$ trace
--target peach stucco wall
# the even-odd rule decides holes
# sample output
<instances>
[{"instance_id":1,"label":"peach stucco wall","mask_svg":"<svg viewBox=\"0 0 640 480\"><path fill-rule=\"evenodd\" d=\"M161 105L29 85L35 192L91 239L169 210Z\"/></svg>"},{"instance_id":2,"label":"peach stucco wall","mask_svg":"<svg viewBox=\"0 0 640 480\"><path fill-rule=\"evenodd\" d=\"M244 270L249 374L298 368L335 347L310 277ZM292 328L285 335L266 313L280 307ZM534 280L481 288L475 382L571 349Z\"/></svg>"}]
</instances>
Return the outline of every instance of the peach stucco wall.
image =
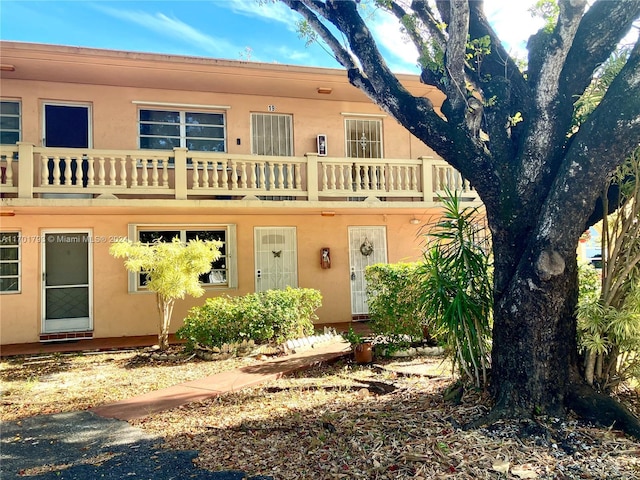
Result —
<instances>
[{"instance_id":1,"label":"peach stucco wall","mask_svg":"<svg viewBox=\"0 0 640 480\"><path fill-rule=\"evenodd\" d=\"M100 214L98 209L94 215L74 215L73 209L66 209L63 215L32 215L19 213L12 217L2 217L1 229L21 231L22 281L21 292L17 294L4 294L0 296L0 315L2 319L1 344L38 341L41 330L41 315L42 235L43 231L59 229L90 229L95 239L107 239L128 235L128 224L212 224L229 223L237 225L237 243L238 289L208 290L204 297L224 294L239 295L254 291L254 263L253 230L255 226L296 226L299 286L319 289L323 296L323 305L318 312L318 323L349 321L351 317L348 240L348 226L386 225L389 262L420 258L420 239L416 237L418 226L408 223L412 216L404 214L338 215L331 218L318 215L164 215L151 212L138 215ZM157 315L154 295L147 293L129 293L127 275L121 260L112 258L108 253L109 243L92 243L94 337L128 336L152 334L157 331ZM171 331L176 331L190 306L204 303L204 298L189 298L176 303ZM320 268L320 250L323 246L331 248L332 268L324 270Z\"/></svg>"},{"instance_id":2,"label":"peach stucco wall","mask_svg":"<svg viewBox=\"0 0 640 480\"><path fill-rule=\"evenodd\" d=\"M231 106L226 112L228 152L234 154L250 154L250 113L267 113L270 104L276 113L293 115L294 153L298 157L316 150L316 135L322 133L328 135L328 156L345 157L344 113L378 115L383 124L383 145L385 158L415 158L435 154L374 104L361 102L333 101L329 99L299 99L253 95L236 95L201 92L75 84L5 79L2 83L2 96L6 99L20 99L22 107L22 140L42 147L43 135L43 105L48 102L77 103L91 105L92 147L99 149L137 149L137 121L139 108L179 108L175 107L141 106L132 102L136 101Z\"/></svg>"},{"instance_id":3,"label":"peach stucco wall","mask_svg":"<svg viewBox=\"0 0 640 480\"><path fill-rule=\"evenodd\" d=\"M4 61L16 67L0 78L1 98L20 100L22 141L43 147L43 112L45 103L85 104L91 107L90 146L96 149L134 150L138 148L138 109L147 107L200 111L184 105L225 106L227 152L233 154L251 153L250 114L256 112L293 115L294 156L316 151L316 134L328 136L328 156L345 157L345 118L358 115L382 120L384 158L409 159L436 155L349 83L343 70L320 69L62 47L2 42ZM426 213L424 203L407 204L401 209L387 208L382 202L353 209L353 202L333 202L334 217L320 216L321 202L273 207L269 203L225 205L221 215L216 204L185 199L181 205L168 200L120 199L109 208L88 199L78 203L36 196L32 198L9 198L7 216L0 217L0 230L21 232L21 293L0 295L0 340L2 344L38 341L41 330L42 302L42 232L53 229L90 229L94 238L128 236L128 224L235 224L237 228L238 289L230 290L207 290L207 296L224 294L239 295L254 291L253 229L257 226L296 226L299 286L320 289L324 298L318 323L338 322L351 320L348 226L387 226L388 261L412 260L420 257L420 239L416 237L417 227L408 221L416 214ZM128 276L121 261L108 256L108 242L92 244L93 328L95 337L146 335L157 332L157 316L154 294L128 292ZM405 76L406 84L420 96L429 96L437 108L443 101L415 77ZM171 330L177 330L190 306L203 304L204 298L178 301ZM332 269L320 269L320 248L331 247ZM318 93L317 87L332 87L331 95Z\"/></svg>"}]
</instances>

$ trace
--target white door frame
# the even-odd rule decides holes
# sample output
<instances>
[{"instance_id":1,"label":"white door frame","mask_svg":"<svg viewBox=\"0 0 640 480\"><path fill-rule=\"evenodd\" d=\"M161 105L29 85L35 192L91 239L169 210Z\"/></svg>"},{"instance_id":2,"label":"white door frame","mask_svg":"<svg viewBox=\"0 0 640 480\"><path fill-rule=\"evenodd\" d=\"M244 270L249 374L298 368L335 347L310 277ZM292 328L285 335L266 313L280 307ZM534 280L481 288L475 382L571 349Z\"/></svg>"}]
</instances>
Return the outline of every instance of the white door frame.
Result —
<instances>
[{"instance_id":1,"label":"white door frame","mask_svg":"<svg viewBox=\"0 0 640 480\"><path fill-rule=\"evenodd\" d=\"M366 266L378 263L387 263L387 233L386 226L348 226L349 262L350 288L351 310L352 316L364 315L368 315L368 307L366 293L366 282L364 276ZM364 245L366 239L370 242L366 245Z\"/></svg>"},{"instance_id":2,"label":"white door frame","mask_svg":"<svg viewBox=\"0 0 640 480\"><path fill-rule=\"evenodd\" d=\"M255 292L276 288L284 288L285 285L275 285L272 281L272 273L267 270L270 266L276 270L279 264L287 263L289 268L286 273L290 278L287 284L295 289L298 285L297 244L297 231L296 227L284 226L255 226L254 231ZM259 248L262 237L262 233L268 230L275 231L281 230L285 232L283 240L286 242L291 241L290 249L284 253L281 248L272 251L271 246L267 252ZM274 282L279 282L276 278Z\"/></svg>"},{"instance_id":3,"label":"white door frame","mask_svg":"<svg viewBox=\"0 0 640 480\"><path fill-rule=\"evenodd\" d=\"M46 116L46 106L71 107L81 107L87 109L87 148L93 148L92 137L92 103L74 102L67 102L45 101L42 104L42 146L47 147L46 130L47 121Z\"/></svg>"},{"instance_id":4,"label":"white door frame","mask_svg":"<svg viewBox=\"0 0 640 480\"><path fill-rule=\"evenodd\" d=\"M94 238L92 229L82 228L76 228L74 229L44 229L40 231L42 241L41 254L41 332L45 334L52 333L60 333L78 331L89 331L93 330L93 244L91 240ZM64 235L67 234L82 234L87 236L87 257L88 318L83 317L64 319L49 319L47 322L46 299L46 294L47 286L46 277L47 235Z\"/></svg>"}]
</instances>

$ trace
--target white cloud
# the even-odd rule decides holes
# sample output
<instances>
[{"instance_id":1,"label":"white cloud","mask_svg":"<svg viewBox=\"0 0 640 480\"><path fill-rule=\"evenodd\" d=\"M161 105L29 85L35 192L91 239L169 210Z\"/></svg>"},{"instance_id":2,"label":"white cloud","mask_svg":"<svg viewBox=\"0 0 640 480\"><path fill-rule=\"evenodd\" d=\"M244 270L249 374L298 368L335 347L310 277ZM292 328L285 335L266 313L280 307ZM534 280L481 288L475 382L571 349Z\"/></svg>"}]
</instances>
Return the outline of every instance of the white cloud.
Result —
<instances>
[{"instance_id":1,"label":"white cloud","mask_svg":"<svg viewBox=\"0 0 640 480\"><path fill-rule=\"evenodd\" d=\"M530 36L538 31L544 25L544 21L540 18L533 18L528 10L536 2L533 0L485 0L485 13L489 22L497 33L503 44L506 50L520 57L526 56L526 44Z\"/></svg>"},{"instance_id":2,"label":"white cloud","mask_svg":"<svg viewBox=\"0 0 640 480\"><path fill-rule=\"evenodd\" d=\"M288 30L295 32L297 22L301 20L301 16L292 10L286 5L280 2L265 1L260 3L256 0L226 0L215 4L216 6L226 8L230 10L234 13L254 18L258 18L285 24Z\"/></svg>"},{"instance_id":3,"label":"white cloud","mask_svg":"<svg viewBox=\"0 0 640 480\"><path fill-rule=\"evenodd\" d=\"M383 10L379 10L374 20L370 25L370 29L372 33L382 50L386 51L385 59L389 67L393 72L400 73L417 73L418 52L414 44L402 33L400 25L396 18Z\"/></svg>"},{"instance_id":4,"label":"white cloud","mask_svg":"<svg viewBox=\"0 0 640 480\"><path fill-rule=\"evenodd\" d=\"M129 22L137 24L147 29L163 35L169 37L179 40L192 46L196 46L205 51L217 56L222 56L226 55L231 51L239 51L243 48L233 44L222 38L217 38L201 32L176 18L172 18L162 13L151 14L141 11L120 10L109 7L96 5L95 7L104 13L116 18Z\"/></svg>"}]
</instances>

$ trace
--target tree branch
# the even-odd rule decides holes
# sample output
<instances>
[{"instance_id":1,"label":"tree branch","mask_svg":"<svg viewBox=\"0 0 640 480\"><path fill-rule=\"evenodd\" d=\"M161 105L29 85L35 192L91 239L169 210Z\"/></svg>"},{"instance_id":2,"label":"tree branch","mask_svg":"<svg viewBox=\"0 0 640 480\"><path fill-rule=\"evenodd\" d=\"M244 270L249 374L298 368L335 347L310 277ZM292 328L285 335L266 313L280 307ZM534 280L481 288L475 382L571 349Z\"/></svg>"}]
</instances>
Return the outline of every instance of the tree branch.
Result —
<instances>
[{"instance_id":1,"label":"tree branch","mask_svg":"<svg viewBox=\"0 0 640 480\"><path fill-rule=\"evenodd\" d=\"M444 74L426 63L426 59L430 57L434 64L436 63L437 49L443 52L446 45L446 40L430 10L429 6L424 0L417 0L411 3L412 13L410 13L397 2L393 1L382 6L394 15L405 29L412 42L416 47L420 56L418 60L421 65L421 80L426 84L434 86L444 93L445 78ZM426 41L423 35L434 40L435 48ZM421 26L428 34L420 31ZM420 10L413 10L417 8Z\"/></svg>"},{"instance_id":2,"label":"tree branch","mask_svg":"<svg viewBox=\"0 0 640 480\"><path fill-rule=\"evenodd\" d=\"M616 1L607 1L599 0L591 6L580 23L562 71L557 107L558 122L560 130L568 132L571 126L573 110L573 106L577 98L584 93L592 78L594 71L607 60L631 27L634 21L640 17L640 0Z\"/></svg>"},{"instance_id":3,"label":"tree branch","mask_svg":"<svg viewBox=\"0 0 640 480\"><path fill-rule=\"evenodd\" d=\"M450 16L452 22L447 29L449 36L445 53L445 68L451 83L447 86L446 91L449 103L454 111L458 111L462 108L466 108L466 101L467 96L466 88L465 63L467 39L469 30L469 7L468 0L452 0L450 3Z\"/></svg>"},{"instance_id":4,"label":"tree branch","mask_svg":"<svg viewBox=\"0 0 640 480\"><path fill-rule=\"evenodd\" d=\"M347 49L344 48L340 42L320 20L314 12L314 11L323 16L326 14L326 7L324 3L313 0L280 0L291 9L301 15L320 36L333 52L337 61L348 70L356 68L356 62Z\"/></svg>"},{"instance_id":5,"label":"tree branch","mask_svg":"<svg viewBox=\"0 0 640 480\"><path fill-rule=\"evenodd\" d=\"M514 97L521 99L522 97L527 98L530 94L530 90L522 73L502 44L499 38L489 23L484 13L484 1L475 1L470 3L470 16L469 33L472 39L480 38L485 36L489 36L491 43L491 52L485 58L483 64L483 71L492 78L503 77L509 81L512 89L515 93Z\"/></svg>"},{"instance_id":6,"label":"tree branch","mask_svg":"<svg viewBox=\"0 0 640 480\"><path fill-rule=\"evenodd\" d=\"M632 51L626 64L610 86L602 101L581 127L567 151L565 159L551 189L552 193L548 198L542 218L553 219L548 225L540 226L539 238L551 239L555 243L561 235L569 235L577 240L591 210L584 205L594 205L602 188L603 180L638 147L640 136L640 39Z\"/></svg>"}]
</instances>

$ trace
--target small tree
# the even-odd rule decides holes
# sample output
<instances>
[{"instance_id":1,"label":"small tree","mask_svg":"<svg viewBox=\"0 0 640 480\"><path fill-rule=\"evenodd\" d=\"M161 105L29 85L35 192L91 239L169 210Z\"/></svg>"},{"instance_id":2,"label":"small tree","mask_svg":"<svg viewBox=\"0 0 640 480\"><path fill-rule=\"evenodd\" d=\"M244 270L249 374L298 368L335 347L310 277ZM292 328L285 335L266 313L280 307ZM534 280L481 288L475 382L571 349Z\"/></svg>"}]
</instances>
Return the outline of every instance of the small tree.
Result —
<instances>
[{"instance_id":1,"label":"small tree","mask_svg":"<svg viewBox=\"0 0 640 480\"><path fill-rule=\"evenodd\" d=\"M176 299L183 299L187 294L194 297L202 296L204 291L199 281L199 276L210 271L212 262L219 258L221 242L214 241L191 240L186 244L182 243L177 237L170 242L163 242L158 240L150 244L125 240L113 243L110 248L110 254L117 258L125 258L125 267L129 272L145 275L147 280L146 287L156 293L159 316L159 346L161 350L165 350L169 347L168 339L169 327L174 304Z\"/></svg>"}]
</instances>

